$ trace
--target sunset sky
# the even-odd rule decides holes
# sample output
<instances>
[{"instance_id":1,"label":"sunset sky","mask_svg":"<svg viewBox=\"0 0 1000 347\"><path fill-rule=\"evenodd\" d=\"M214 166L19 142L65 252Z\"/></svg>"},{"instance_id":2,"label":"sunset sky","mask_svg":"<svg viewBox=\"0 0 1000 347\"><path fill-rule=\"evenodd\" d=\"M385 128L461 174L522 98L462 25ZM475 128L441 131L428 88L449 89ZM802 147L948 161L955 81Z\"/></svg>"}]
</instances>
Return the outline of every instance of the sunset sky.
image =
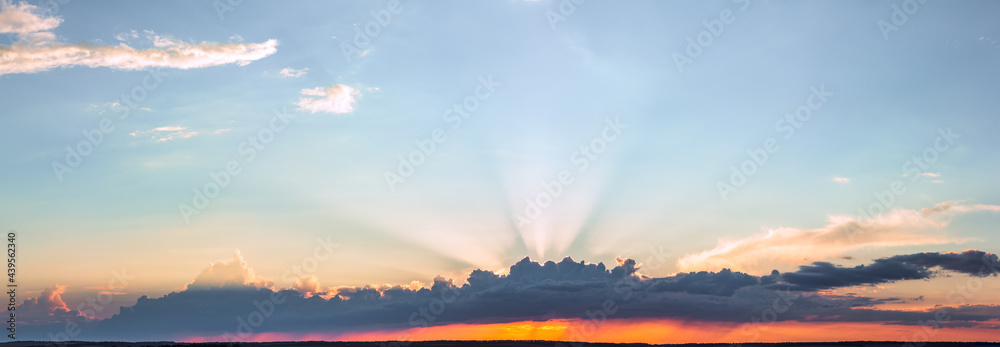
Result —
<instances>
[{"instance_id":1,"label":"sunset sky","mask_svg":"<svg viewBox=\"0 0 1000 347\"><path fill-rule=\"evenodd\" d=\"M18 233L19 339L238 340L536 339L626 342L698 342L840 340L1000 340L1000 239L996 227L1000 221L1000 86L1000 3L985 1L734 1L614 2L560 0L305 2L0 0L0 227Z\"/></svg>"}]
</instances>

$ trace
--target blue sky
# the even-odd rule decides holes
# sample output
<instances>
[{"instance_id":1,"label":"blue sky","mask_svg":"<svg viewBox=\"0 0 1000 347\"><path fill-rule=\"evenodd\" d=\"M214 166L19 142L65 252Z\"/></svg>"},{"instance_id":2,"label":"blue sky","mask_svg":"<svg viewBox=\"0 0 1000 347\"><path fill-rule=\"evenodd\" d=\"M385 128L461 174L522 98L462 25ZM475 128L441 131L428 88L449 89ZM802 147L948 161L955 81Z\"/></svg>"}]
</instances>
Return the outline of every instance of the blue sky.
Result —
<instances>
[{"instance_id":1,"label":"blue sky","mask_svg":"<svg viewBox=\"0 0 1000 347\"><path fill-rule=\"evenodd\" d=\"M79 289L107 281L110 270L126 268L137 278L121 301L180 289L209 262L227 258L237 248L260 275L277 281L320 238L332 238L341 248L315 272L325 285L403 284L441 274L458 276L476 268L500 270L524 257L559 260L564 257L613 264L617 256L648 260L651 251L667 265L649 271L655 276L690 270L718 270L717 263L684 269L676 260L732 242L740 244L774 229L826 230L832 216L855 216L898 179L908 190L884 210L918 211L950 201L969 208L937 221L932 228L893 224L908 242L849 245L799 262L837 259L846 266L910 251L996 250L996 205L1000 205L997 80L1000 39L995 2L924 3L895 30L883 36L878 21L892 22L893 1L752 2L744 9L741 2L584 2L554 26L548 18L568 1L477 1L406 2L357 55L342 52L388 2L243 2L221 15L209 2L70 2L53 9L44 2L4 3L0 42L0 146L0 225L20 233L24 285L35 293L56 283ZM47 52L69 47L99 51L122 45L135 49L90 65L63 61L44 66L15 58L11 52ZM575 178L531 226L519 228L512 219L565 170ZM65 163L66 149L86 139L80 131L98 129L103 118L115 126L73 172L55 174L52 163ZM207 207L186 219L179 209L232 161L242 169ZM770 138L779 146L740 188L723 199L717 186ZM446 136L404 182L389 187L385 177L438 128ZM682 71L674 61L725 10L734 18ZM817 88L829 91L826 99L789 139L775 124L806 103ZM923 154L947 129L960 136L916 177L904 176L903 163ZM272 125L276 110L292 116L250 162L241 143ZM139 87L150 73L166 75L122 120L112 104ZM594 142L615 121L625 126L582 171L573 153ZM729 266L759 275L800 265L782 260L757 268L728 256ZM480 106L457 126L442 114L472 97ZM487 98L475 96L483 80L495 81ZM42 30L28 29L20 18L42 23Z\"/></svg>"}]
</instances>

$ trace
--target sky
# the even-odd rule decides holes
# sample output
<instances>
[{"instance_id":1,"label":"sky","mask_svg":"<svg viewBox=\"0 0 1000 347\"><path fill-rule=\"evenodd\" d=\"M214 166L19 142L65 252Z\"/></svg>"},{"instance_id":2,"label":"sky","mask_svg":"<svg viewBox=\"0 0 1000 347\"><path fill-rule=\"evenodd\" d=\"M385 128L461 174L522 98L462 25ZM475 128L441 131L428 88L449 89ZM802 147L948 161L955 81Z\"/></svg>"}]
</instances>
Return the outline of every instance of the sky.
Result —
<instances>
[{"instance_id":1,"label":"sky","mask_svg":"<svg viewBox=\"0 0 1000 347\"><path fill-rule=\"evenodd\" d=\"M997 224L1000 218L998 86L1000 49L999 3L984 1L743 1L610 2L563 0L304 2L227 1L105 2L2 0L0 12L0 227L16 234L18 339L90 339L208 341L474 339L534 339L625 342L747 342L852 339L997 341L1000 313Z\"/></svg>"}]
</instances>

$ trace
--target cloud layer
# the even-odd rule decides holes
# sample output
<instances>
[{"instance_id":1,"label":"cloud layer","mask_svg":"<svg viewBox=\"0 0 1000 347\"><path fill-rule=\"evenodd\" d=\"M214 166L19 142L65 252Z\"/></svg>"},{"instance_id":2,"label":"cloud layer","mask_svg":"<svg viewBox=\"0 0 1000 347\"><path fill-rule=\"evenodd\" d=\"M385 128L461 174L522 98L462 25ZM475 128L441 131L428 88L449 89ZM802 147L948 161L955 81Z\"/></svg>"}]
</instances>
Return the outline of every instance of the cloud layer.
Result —
<instances>
[{"instance_id":1,"label":"cloud layer","mask_svg":"<svg viewBox=\"0 0 1000 347\"><path fill-rule=\"evenodd\" d=\"M839 267L827 262L816 262L810 265L799 266L799 271L777 275L782 283L775 286L802 291L810 291L859 285L871 285L903 280L929 279L935 274L935 270L962 273L974 276L983 277L995 274L996 269L988 266L998 263L997 255L975 250L968 250L961 253L942 253L932 252L893 256L888 258L876 259L873 264L853 267Z\"/></svg>"},{"instance_id":2,"label":"cloud layer","mask_svg":"<svg viewBox=\"0 0 1000 347\"><path fill-rule=\"evenodd\" d=\"M137 49L123 43L115 46L86 43L71 44L58 41L55 34L51 32L62 22L61 18L44 16L37 7L26 3L12 4L4 1L0 10L0 33L16 34L18 40L10 45L0 45L0 75L19 73L35 73L62 67L84 66L89 67L104 67L126 70L136 70L155 67L188 69L230 64L245 65L275 53L278 43L274 39L259 43L216 43L212 42L190 43L158 36L150 32L146 32L152 40L153 49Z\"/></svg>"},{"instance_id":3,"label":"cloud layer","mask_svg":"<svg viewBox=\"0 0 1000 347\"><path fill-rule=\"evenodd\" d=\"M814 322L880 322L884 324L916 325L934 315L932 311L905 311L874 309L873 305L902 301L898 299L878 299L815 292L821 289L927 278L940 274L970 274L977 277L996 276L1000 271L997 255L973 250L960 253L919 253L879 259L869 265L849 268L818 262L789 273L777 273L759 277L732 271L684 273L660 278L642 276L635 261L621 258L614 268L567 259L538 263L526 258L511 266L506 276L478 269L469 274L466 285L456 285L453 280L437 277L429 288L397 286L340 287L324 289L315 277L300 278L291 288L277 288L256 278L237 252L231 260L213 263L184 290L158 298L140 297L134 306L120 308L120 313L106 320L87 321L81 317L55 317L46 324L25 326L23 336L44 339L43 332L62 327L56 321L76 321L83 326L81 339L120 339L151 340L230 335L244 341L254 333L297 333L323 331L334 334L352 331L394 330L461 323L475 324L586 318L586 311L612 302L616 307L614 319L663 319L736 325L774 306L777 301L785 302L779 321ZM965 305L935 308L948 311L950 318L944 326L996 329L989 321L1000 315L1000 305ZM24 303L17 309L26 310L36 302L52 302L41 299Z\"/></svg>"}]
</instances>

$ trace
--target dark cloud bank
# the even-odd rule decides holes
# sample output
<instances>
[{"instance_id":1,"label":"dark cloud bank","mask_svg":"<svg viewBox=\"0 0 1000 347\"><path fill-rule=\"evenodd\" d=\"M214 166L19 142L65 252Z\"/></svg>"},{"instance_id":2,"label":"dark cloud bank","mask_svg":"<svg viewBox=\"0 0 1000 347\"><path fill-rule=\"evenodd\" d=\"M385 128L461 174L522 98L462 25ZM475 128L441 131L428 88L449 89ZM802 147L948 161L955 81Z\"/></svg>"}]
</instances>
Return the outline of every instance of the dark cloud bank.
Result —
<instances>
[{"instance_id":1,"label":"dark cloud bank","mask_svg":"<svg viewBox=\"0 0 1000 347\"><path fill-rule=\"evenodd\" d=\"M249 286L190 289L156 298L140 297L135 305L121 308L119 314L102 321L80 321L73 340L172 340L193 336L244 336L248 332L327 332L398 329L460 323L494 323L533 320L588 318L588 314L611 302L617 307L607 318L666 318L693 321L744 323L769 311L780 321L835 322L878 322L907 325L934 319L934 312L875 310L873 305L914 299L910 298L875 299L852 295L817 294L817 290L955 275L978 281L1000 274L1000 262L995 254L972 250L959 253L919 253L879 259L868 265L842 267L821 261L802 266L796 271L759 277L731 271L683 273L659 279L638 275L635 260L625 260L610 270L602 264L587 264L569 259L541 264L526 258L513 265L505 276L482 270L473 271L461 287L439 276L430 288L415 290L400 286L378 289L374 287L343 288L329 301L318 296L306 297L295 290L274 290ZM987 321L1000 316L1000 306L969 304L975 300L973 293L949 293L949 302L947 322L941 322L942 327L983 327L1000 329ZM60 323L19 327L19 339L58 339L67 326L65 321Z\"/></svg>"}]
</instances>

